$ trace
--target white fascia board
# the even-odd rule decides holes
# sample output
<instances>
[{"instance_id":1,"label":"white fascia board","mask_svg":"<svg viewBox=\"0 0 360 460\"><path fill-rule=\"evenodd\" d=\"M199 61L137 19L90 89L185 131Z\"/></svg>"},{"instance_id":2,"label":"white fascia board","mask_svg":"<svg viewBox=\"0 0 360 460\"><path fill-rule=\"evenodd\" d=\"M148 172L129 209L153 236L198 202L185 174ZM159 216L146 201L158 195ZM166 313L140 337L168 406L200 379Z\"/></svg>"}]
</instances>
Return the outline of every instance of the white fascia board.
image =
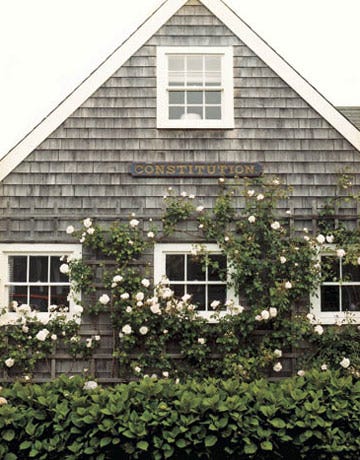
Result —
<instances>
[{"instance_id":1,"label":"white fascia board","mask_svg":"<svg viewBox=\"0 0 360 460\"><path fill-rule=\"evenodd\" d=\"M216 16L242 41L299 95L341 134L350 143L360 152L360 131L350 122L309 83L260 37L222 0L199 0Z\"/></svg>"},{"instance_id":2,"label":"white fascia board","mask_svg":"<svg viewBox=\"0 0 360 460\"><path fill-rule=\"evenodd\" d=\"M142 45L156 33L158 29L172 17L188 0L166 0L154 13L85 80L40 123L0 160L0 182L34 150L78 108L138 50Z\"/></svg>"}]
</instances>

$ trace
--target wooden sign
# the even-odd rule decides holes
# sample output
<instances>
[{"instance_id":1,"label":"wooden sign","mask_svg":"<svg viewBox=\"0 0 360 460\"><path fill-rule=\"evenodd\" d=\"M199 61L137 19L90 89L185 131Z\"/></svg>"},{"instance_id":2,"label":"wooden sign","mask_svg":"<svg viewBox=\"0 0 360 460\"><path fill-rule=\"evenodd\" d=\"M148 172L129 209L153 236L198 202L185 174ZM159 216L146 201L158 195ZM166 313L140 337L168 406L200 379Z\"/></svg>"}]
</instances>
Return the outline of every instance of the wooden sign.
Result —
<instances>
[{"instance_id":1,"label":"wooden sign","mask_svg":"<svg viewBox=\"0 0 360 460\"><path fill-rule=\"evenodd\" d=\"M261 175L263 171L262 165L259 163L246 163L242 162L236 163L206 163L202 162L196 163L168 163L163 162L159 163L132 163L130 169L131 175L137 177L147 177L151 178L160 177L179 177L183 178L190 177L197 177L201 178L208 177L218 178L223 177L256 177Z\"/></svg>"}]
</instances>

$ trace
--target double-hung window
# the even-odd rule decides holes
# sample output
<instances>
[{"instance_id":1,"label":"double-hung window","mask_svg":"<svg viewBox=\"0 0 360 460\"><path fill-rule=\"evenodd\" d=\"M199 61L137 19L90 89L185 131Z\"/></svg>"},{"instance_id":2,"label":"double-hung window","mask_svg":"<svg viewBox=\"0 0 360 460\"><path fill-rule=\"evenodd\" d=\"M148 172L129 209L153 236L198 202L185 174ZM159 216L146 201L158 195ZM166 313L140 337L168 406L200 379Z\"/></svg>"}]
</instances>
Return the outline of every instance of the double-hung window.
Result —
<instances>
[{"instance_id":1,"label":"double-hung window","mask_svg":"<svg viewBox=\"0 0 360 460\"><path fill-rule=\"evenodd\" d=\"M320 257L321 268L323 276L323 280L316 294L312 299L312 309L315 316L321 322L325 324L332 324L346 319L347 318L351 321L360 322L360 266L346 263L344 259L333 253L324 252Z\"/></svg>"},{"instance_id":2,"label":"double-hung window","mask_svg":"<svg viewBox=\"0 0 360 460\"><path fill-rule=\"evenodd\" d=\"M209 317L214 313L214 308L210 305L214 302L220 302L220 308L225 311L225 302L229 300L235 300L234 290L227 283L228 273L227 260L225 255L221 253L219 247L214 244L209 244L205 246L207 253L205 261L200 257L196 255L194 250L195 246L191 244L157 244L155 247L154 262L154 279L155 283L159 283L164 275L170 280L170 287L174 292L175 297L180 298L186 294L192 295L190 301L195 306L200 316Z\"/></svg>"},{"instance_id":3,"label":"double-hung window","mask_svg":"<svg viewBox=\"0 0 360 460\"><path fill-rule=\"evenodd\" d=\"M162 128L234 128L233 92L233 58L232 47L158 47L157 56L157 127Z\"/></svg>"},{"instance_id":4,"label":"double-hung window","mask_svg":"<svg viewBox=\"0 0 360 460\"><path fill-rule=\"evenodd\" d=\"M77 245L43 244L1 244L0 249L0 277L1 281L0 288L0 298L2 306L11 306L12 302L19 304L26 304L40 313L48 313L50 305L66 307L71 311L72 307L70 292L70 281L68 275L60 271L60 267L63 262L59 259L63 256L72 256L77 258L81 257L81 246Z\"/></svg>"}]
</instances>

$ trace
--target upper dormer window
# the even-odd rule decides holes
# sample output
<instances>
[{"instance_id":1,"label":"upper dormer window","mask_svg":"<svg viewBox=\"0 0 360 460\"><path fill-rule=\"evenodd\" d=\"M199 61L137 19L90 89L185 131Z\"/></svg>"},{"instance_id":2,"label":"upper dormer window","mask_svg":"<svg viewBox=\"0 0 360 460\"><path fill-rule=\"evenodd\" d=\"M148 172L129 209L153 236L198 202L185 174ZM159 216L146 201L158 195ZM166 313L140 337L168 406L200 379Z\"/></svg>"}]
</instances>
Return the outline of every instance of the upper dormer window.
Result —
<instances>
[{"instance_id":1,"label":"upper dormer window","mask_svg":"<svg viewBox=\"0 0 360 460\"><path fill-rule=\"evenodd\" d=\"M157 128L233 128L234 124L233 101L233 60L232 47L158 47L157 58Z\"/></svg>"}]
</instances>

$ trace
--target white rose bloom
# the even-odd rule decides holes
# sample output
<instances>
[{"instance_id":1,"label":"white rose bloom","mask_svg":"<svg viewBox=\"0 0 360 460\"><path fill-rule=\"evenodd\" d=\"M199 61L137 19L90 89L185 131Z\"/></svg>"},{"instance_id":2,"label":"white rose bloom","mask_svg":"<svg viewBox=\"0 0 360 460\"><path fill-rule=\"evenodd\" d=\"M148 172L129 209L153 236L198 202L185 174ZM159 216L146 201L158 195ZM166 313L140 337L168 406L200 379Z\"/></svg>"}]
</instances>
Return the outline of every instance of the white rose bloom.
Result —
<instances>
[{"instance_id":1,"label":"white rose bloom","mask_svg":"<svg viewBox=\"0 0 360 460\"><path fill-rule=\"evenodd\" d=\"M303 370L299 370L297 373L298 376L303 377L305 375L305 371Z\"/></svg>"},{"instance_id":2,"label":"white rose bloom","mask_svg":"<svg viewBox=\"0 0 360 460\"><path fill-rule=\"evenodd\" d=\"M105 305L109 303L110 299L110 297L106 294L104 294L100 296L99 301L101 304Z\"/></svg>"},{"instance_id":3,"label":"white rose bloom","mask_svg":"<svg viewBox=\"0 0 360 460\"><path fill-rule=\"evenodd\" d=\"M128 293L124 293L120 295L120 298L124 300L125 300L129 299L130 295Z\"/></svg>"},{"instance_id":4,"label":"white rose bloom","mask_svg":"<svg viewBox=\"0 0 360 460\"><path fill-rule=\"evenodd\" d=\"M204 206L200 205L196 207L196 211L198 212L202 212L204 210Z\"/></svg>"},{"instance_id":5,"label":"white rose bloom","mask_svg":"<svg viewBox=\"0 0 360 460\"><path fill-rule=\"evenodd\" d=\"M346 253L344 249L338 249L336 252L337 256L340 258L344 257Z\"/></svg>"},{"instance_id":6,"label":"white rose bloom","mask_svg":"<svg viewBox=\"0 0 360 460\"><path fill-rule=\"evenodd\" d=\"M320 368L322 371L326 371L328 368L326 364L322 364Z\"/></svg>"},{"instance_id":7,"label":"white rose bloom","mask_svg":"<svg viewBox=\"0 0 360 460\"><path fill-rule=\"evenodd\" d=\"M120 275L116 275L114 276L112 281L115 283L118 283L122 281L123 279L124 278Z\"/></svg>"},{"instance_id":8,"label":"white rose bloom","mask_svg":"<svg viewBox=\"0 0 360 460\"><path fill-rule=\"evenodd\" d=\"M264 195L262 194L258 194L257 196L257 200L260 201L264 199Z\"/></svg>"},{"instance_id":9,"label":"white rose bloom","mask_svg":"<svg viewBox=\"0 0 360 460\"><path fill-rule=\"evenodd\" d=\"M184 197L188 196L187 195L187 193L188 192L185 191L181 192L181 196Z\"/></svg>"},{"instance_id":10,"label":"white rose bloom","mask_svg":"<svg viewBox=\"0 0 360 460\"><path fill-rule=\"evenodd\" d=\"M100 341L101 340L101 336L99 335L95 335L94 338L95 341Z\"/></svg>"},{"instance_id":11,"label":"white rose bloom","mask_svg":"<svg viewBox=\"0 0 360 460\"><path fill-rule=\"evenodd\" d=\"M57 335L56 334L52 334L51 336L51 340L56 341L57 339Z\"/></svg>"},{"instance_id":12,"label":"white rose bloom","mask_svg":"<svg viewBox=\"0 0 360 460\"><path fill-rule=\"evenodd\" d=\"M292 287L292 283L290 281L286 281L284 285L285 287L285 289L291 289Z\"/></svg>"},{"instance_id":13,"label":"white rose bloom","mask_svg":"<svg viewBox=\"0 0 360 460\"><path fill-rule=\"evenodd\" d=\"M92 344L92 340L91 338L87 338L86 341L86 346L87 348L91 348Z\"/></svg>"},{"instance_id":14,"label":"white rose bloom","mask_svg":"<svg viewBox=\"0 0 360 460\"><path fill-rule=\"evenodd\" d=\"M96 389L98 385L97 382L93 381L89 381L85 382L85 383L83 387L83 389L87 390L91 390Z\"/></svg>"},{"instance_id":15,"label":"white rose bloom","mask_svg":"<svg viewBox=\"0 0 360 460\"><path fill-rule=\"evenodd\" d=\"M79 241L80 243L84 243L85 239L85 238L86 237L82 236Z\"/></svg>"},{"instance_id":16,"label":"white rose bloom","mask_svg":"<svg viewBox=\"0 0 360 460\"><path fill-rule=\"evenodd\" d=\"M144 326L141 326L139 330L140 334L145 335L148 333L148 327Z\"/></svg>"},{"instance_id":17,"label":"white rose bloom","mask_svg":"<svg viewBox=\"0 0 360 460\"><path fill-rule=\"evenodd\" d=\"M326 240L329 244L333 243L334 240L334 236L332 235L328 235L326 236Z\"/></svg>"},{"instance_id":18,"label":"white rose bloom","mask_svg":"<svg viewBox=\"0 0 360 460\"><path fill-rule=\"evenodd\" d=\"M80 315L83 311L83 307L80 305L75 305L72 310L73 314L76 315Z\"/></svg>"},{"instance_id":19,"label":"white rose bloom","mask_svg":"<svg viewBox=\"0 0 360 460\"><path fill-rule=\"evenodd\" d=\"M182 296L181 299L183 302L186 302L191 299L191 295L190 294L186 294Z\"/></svg>"},{"instance_id":20,"label":"white rose bloom","mask_svg":"<svg viewBox=\"0 0 360 460\"><path fill-rule=\"evenodd\" d=\"M0 406L5 405L9 402L5 399L7 398L1 397L0 397Z\"/></svg>"},{"instance_id":21,"label":"white rose bloom","mask_svg":"<svg viewBox=\"0 0 360 460\"><path fill-rule=\"evenodd\" d=\"M37 340L41 341L45 341L48 335L49 335L49 331L47 329L43 329L39 331L38 332L35 337Z\"/></svg>"},{"instance_id":22,"label":"white rose bloom","mask_svg":"<svg viewBox=\"0 0 360 460\"><path fill-rule=\"evenodd\" d=\"M314 333L315 331L318 335L322 335L324 331L323 327L320 325L316 325L314 328Z\"/></svg>"},{"instance_id":23,"label":"white rose bloom","mask_svg":"<svg viewBox=\"0 0 360 460\"><path fill-rule=\"evenodd\" d=\"M90 228L92 226L92 222L90 218L86 218L85 220L84 218L83 224L86 228Z\"/></svg>"},{"instance_id":24,"label":"white rose bloom","mask_svg":"<svg viewBox=\"0 0 360 460\"><path fill-rule=\"evenodd\" d=\"M203 338L198 338L198 343L201 344L205 344L205 339Z\"/></svg>"},{"instance_id":25,"label":"white rose bloom","mask_svg":"<svg viewBox=\"0 0 360 460\"><path fill-rule=\"evenodd\" d=\"M159 304L152 304L150 307L150 311L154 314L161 314L161 310L159 306Z\"/></svg>"},{"instance_id":26,"label":"white rose bloom","mask_svg":"<svg viewBox=\"0 0 360 460\"><path fill-rule=\"evenodd\" d=\"M15 360L11 358L9 358L4 361L6 366L9 368L13 366L15 364Z\"/></svg>"},{"instance_id":27,"label":"white rose bloom","mask_svg":"<svg viewBox=\"0 0 360 460\"><path fill-rule=\"evenodd\" d=\"M144 287L148 287L150 286L150 282L149 280L144 278L145 279L142 279L141 283Z\"/></svg>"},{"instance_id":28,"label":"white rose bloom","mask_svg":"<svg viewBox=\"0 0 360 460\"><path fill-rule=\"evenodd\" d=\"M140 373L141 372L141 368L138 366L137 365L134 369L134 370L136 373Z\"/></svg>"},{"instance_id":29,"label":"white rose bloom","mask_svg":"<svg viewBox=\"0 0 360 460\"><path fill-rule=\"evenodd\" d=\"M261 318L264 320L268 320L270 318L270 314L268 310L263 310L261 313Z\"/></svg>"},{"instance_id":30,"label":"white rose bloom","mask_svg":"<svg viewBox=\"0 0 360 460\"><path fill-rule=\"evenodd\" d=\"M211 302L210 307L214 309L215 309L220 305L220 301L216 300L215 300Z\"/></svg>"},{"instance_id":31,"label":"white rose bloom","mask_svg":"<svg viewBox=\"0 0 360 460\"><path fill-rule=\"evenodd\" d=\"M254 223L256 221L256 217L253 215L249 216L248 219L249 223Z\"/></svg>"},{"instance_id":32,"label":"white rose bloom","mask_svg":"<svg viewBox=\"0 0 360 460\"><path fill-rule=\"evenodd\" d=\"M93 227L91 227L87 229L87 233L91 235L94 234L95 230Z\"/></svg>"},{"instance_id":33,"label":"white rose bloom","mask_svg":"<svg viewBox=\"0 0 360 460\"><path fill-rule=\"evenodd\" d=\"M271 228L275 230L281 229L280 228L281 226L279 222L277 221L273 221L275 222L271 223Z\"/></svg>"},{"instance_id":34,"label":"white rose bloom","mask_svg":"<svg viewBox=\"0 0 360 460\"><path fill-rule=\"evenodd\" d=\"M64 263L65 264L60 265L60 269L59 267L60 272L64 274L68 274L70 270L69 265Z\"/></svg>"},{"instance_id":35,"label":"white rose bloom","mask_svg":"<svg viewBox=\"0 0 360 460\"><path fill-rule=\"evenodd\" d=\"M282 256L280 258L280 262L281 264L285 264L287 260L286 257Z\"/></svg>"},{"instance_id":36,"label":"white rose bloom","mask_svg":"<svg viewBox=\"0 0 360 460\"><path fill-rule=\"evenodd\" d=\"M316 237L316 241L320 244L323 244L325 242L325 238L324 235L320 234Z\"/></svg>"},{"instance_id":37,"label":"white rose bloom","mask_svg":"<svg viewBox=\"0 0 360 460\"><path fill-rule=\"evenodd\" d=\"M260 315L256 315L255 318L256 321L262 321L263 319L264 318Z\"/></svg>"},{"instance_id":38,"label":"white rose bloom","mask_svg":"<svg viewBox=\"0 0 360 460\"><path fill-rule=\"evenodd\" d=\"M28 333L29 332L29 328L27 326L23 325L22 327L22 331L25 333Z\"/></svg>"},{"instance_id":39,"label":"white rose bloom","mask_svg":"<svg viewBox=\"0 0 360 460\"><path fill-rule=\"evenodd\" d=\"M225 236L224 239L225 242L227 242L231 239L227 236Z\"/></svg>"},{"instance_id":40,"label":"white rose bloom","mask_svg":"<svg viewBox=\"0 0 360 460\"><path fill-rule=\"evenodd\" d=\"M306 317L309 321L313 321L315 318L313 314L312 313L308 313L306 316Z\"/></svg>"},{"instance_id":41,"label":"white rose bloom","mask_svg":"<svg viewBox=\"0 0 360 460\"><path fill-rule=\"evenodd\" d=\"M279 357L278 358L282 357L282 350L278 349L275 349L274 352L275 357Z\"/></svg>"},{"instance_id":42,"label":"white rose bloom","mask_svg":"<svg viewBox=\"0 0 360 460\"><path fill-rule=\"evenodd\" d=\"M273 318L277 316L277 308L275 307L270 307L269 310L270 317Z\"/></svg>"},{"instance_id":43,"label":"white rose bloom","mask_svg":"<svg viewBox=\"0 0 360 460\"><path fill-rule=\"evenodd\" d=\"M166 334L164 335L168 334L168 330L166 329L164 329L163 332L163 334Z\"/></svg>"},{"instance_id":44,"label":"white rose bloom","mask_svg":"<svg viewBox=\"0 0 360 460\"><path fill-rule=\"evenodd\" d=\"M130 325L126 324L128 325L123 326L121 332L122 330L122 333L127 335L132 333L132 329Z\"/></svg>"},{"instance_id":45,"label":"white rose bloom","mask_svg":"<svg viewBox=\"0 0 360 460\"><path fill-rule=\"evenodd\" d=\"M302 238L306 241L310 241L310 237L306 235Z\"/></svg>"},{"instance_id":46,"label":"white rose bloom","mask_svg":"<svg viewBox=\"0 0 360 460\"><path fill-rule=\"evenodd\" d=\"M136 219L132 219L131 221L130 219L129 225L133 228L134 228L138 226L140 222Z\"/></svg>"},{"instance_id":47,"label":"white rose bloom","mask_svg":"<svg viewBox=\"0 0 360 460\"><path fill-rule=\"evenodd\" d=\"M255 194L255 191L253 190L248 190L247 193L248 196L251 197Z\"/></svg>"},{"instance_id":48,"label":"white rose bloom","mask_svg":"<svg viewBox=\"0 0 360 460\"><path fill-rule=\"evenodd\" d=\"M125 310L127 313L131 313L132 311L132 307L131 306L127 306Z\"/></svg>"},{"instance_id":49,"label":"white rose bloom","mask_svg":"<svg viewBox=\"0 0 360 460\"><path fill-rule=\"evenodd\" d=\"M282 364L279 362L278 362L274 364L273 369L276 372L280 372L282 369Z\"/></svg>"},{"instance_id":50,"label":"white rose bloom","mask_svg":"<svg viewBox=\"0 0 360 460\"><path fill-rule=\"evenodd\" d=\"M169 372L167 371L163 371L162 374L164 378L168 378L169 376Z\"/></svg>"},{"instance_id":51,"label":"white rose bloom","mask_svg":"<svg viewBox=\"0 0 360 460\"><path fill-rule=\"evenodd\" d=\"M349 359L344 357L340 362L340 365L344 368L346 369L347 368L350 366L350 361Z\"/></svg>"},{"instance_id":52,"label":"white rose bloom","mask_svg":"<svg viewBox=\"0 0 360 460\"><path fill-rule=\"evenodd\" d=\"M194 194L190 194L189 197L189 199L195 199L195 195Z\"/></svg>"},{"instance_id":53,"label":"white rose bloom","mask_svg":"<svg viewBox=\"0 0 360 460\"><path fill-rule=\"evenodd\" d=\"M358 257L357 262L359 266L360 264L360 257Z\"/></svg>"},{"instance_id":54,"label":"white rose bloom","mask_svg":"<svg viewBox=\"0 0 360 460\"><path fill-rule=\"evenodd\" d=\"M150 238L154 238L155 236L154 232L150 231L147 233L147 237Z\"/></svg>"},{"instance_id":55,"label":"white rose bloom","mask_svg":"<svg viewBox=\"0 0 360 460\"><path fill-rule=\"evenodd\" d=\"M244 307L240 305L233 305L229 307L230 311L235 314L240 314L244 311Z\"/></svg>"},{"instance_id":56,"label":"white rose bloom","mask_svg":"<svg viewBox=\"0 0 360 460\"><path fill-rule=\"evenodd\" d=\"M68 234L72 234L75 230L73 226L71 225L66 228L66 233Z\"/></svg>"}]
</instances>

